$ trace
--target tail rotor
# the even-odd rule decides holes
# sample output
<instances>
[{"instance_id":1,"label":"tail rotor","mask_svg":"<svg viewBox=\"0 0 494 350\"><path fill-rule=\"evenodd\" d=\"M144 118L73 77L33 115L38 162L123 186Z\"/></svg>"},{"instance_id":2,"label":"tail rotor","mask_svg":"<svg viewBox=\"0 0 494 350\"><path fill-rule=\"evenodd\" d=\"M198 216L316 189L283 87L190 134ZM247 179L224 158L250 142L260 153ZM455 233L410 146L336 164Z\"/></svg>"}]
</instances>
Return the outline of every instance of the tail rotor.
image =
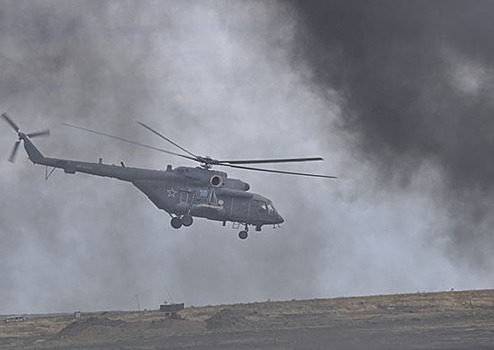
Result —
<instances>
[{"instance_id":1,"label":"tail rotor","mask_svg":"<svg viewBox=\"0 0 494 350\"><path fill-rule=\"evenodd\" d=\"M1 116L6 120L17 133L19 133L19 129L20 129L14 121L10 118L6 112L4 112Z\"/></svg>"},{"instance_id":2,"label":"tail rotor","mask_svg":"<svg viewBox=\"0 0 494 350\"><path fill-rule=\"evenodd\" d=\"M50 130L46 129L44 130L35 132L27 134L26 135L27 137L32 138L40 136L49 136L50 134Z\"/></svg>"},{"instance_id":3,"label":"tail rotor","mask_svg":"<svg viewBox=\"0 0 494 350\"><path fill-rule=\"evenodd\" d=\"M14 145L14 146L8 159L9 162L13 163L15 160L16 155L18 150L18 148L20 144L20 140L18 140Z\"/></svg>"},{"instance_id":4,"label":"tail rotor","mask_svg":"<svg viewBox=\"0 0 494 350\"><path fill-rule=\"evenodd\" d=\"M8 161L13 163L15 160L21 140L24 140L28 138L32 138L40 136L47 136L51 133L50 132L49 130L44 130L31 133L27 134L25 134L21 132L19 127L10 117L7 113L3 113L1 116L14 130L17 134L18 136L18 140L16 141L8 159Z\"/></svg>"}]
</instances>

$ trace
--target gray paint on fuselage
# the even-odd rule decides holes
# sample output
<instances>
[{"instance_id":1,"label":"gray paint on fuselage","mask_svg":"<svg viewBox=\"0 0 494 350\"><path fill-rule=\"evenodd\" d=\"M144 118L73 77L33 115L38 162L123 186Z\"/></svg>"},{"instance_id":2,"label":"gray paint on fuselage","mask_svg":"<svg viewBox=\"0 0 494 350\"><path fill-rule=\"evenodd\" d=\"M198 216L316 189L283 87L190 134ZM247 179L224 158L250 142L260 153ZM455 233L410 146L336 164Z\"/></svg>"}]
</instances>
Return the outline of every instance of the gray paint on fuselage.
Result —
<instances>
[{"instance_id":1,"label":"gray paint on fuselage","mask_svg":"<svg viewBox=\"0 0 494 350\"><path fill-rule=\"evenodd\" d=\"M238 179L227 179L227 173L206 168L196 167L178 167L174 169L170 166L164 171L113 165L103 164L102 160L96 163L78 161L44 157L41 153L25 134L19 133L19 138L23 140L25 149L33 163L62 169L67 173L73 174L77 172L106 177L114 178L132 183L141 191L159 208L170 214L181 216L186 214L218 221L230 221L254 225L260 227L266 224L274 224L283 222L281 216L272 208L270 200L257 194L246 192L251 188L248 184ZM269 205L271 210L266 210ZM214 177L217 182L213 182Z\"/></svg>"},{"instance_id":2,"label":"gray paint on fuselage","mask_svg":"<svg viewBox=\"0 0 494 350\"><path fill-rule=\"evenodd\" d=\"M264 221L260 212L259 202L267 204L270 200L257 194L231 190L217 189L213 187L201 187L191 188L190 183L174 181L174 182L155 180L145 180L141 181L134 181L133 184L149 198L158 208L170 213L177 215L183 215L189 213L193 216L207 218L212 220L248 223L255 225L270 224L270 215L265 215Z\"/></svg>"}]
</instances>

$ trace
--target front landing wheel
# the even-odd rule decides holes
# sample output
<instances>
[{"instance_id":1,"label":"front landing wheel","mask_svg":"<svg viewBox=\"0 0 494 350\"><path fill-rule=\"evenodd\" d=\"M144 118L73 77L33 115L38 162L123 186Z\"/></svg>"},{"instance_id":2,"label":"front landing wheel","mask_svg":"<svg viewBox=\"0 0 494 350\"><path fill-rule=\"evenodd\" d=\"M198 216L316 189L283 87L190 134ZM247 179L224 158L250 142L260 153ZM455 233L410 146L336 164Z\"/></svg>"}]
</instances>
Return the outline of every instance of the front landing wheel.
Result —
<instances>
[{"instance_id":1,"label":"front landing wheel","mask_svg":"<svg viewBox=\"0 0 494 350\"><path fill-rule=\"evenodd\" d=\"M178 217L173 217L171 220L171 226L176 229L182 228L181 227L183 224L182 220Z\"/></svg>"},{"instance_id":2,"label":"front landing wheel","mask_svg":"<svg viewBox=\"0 0 494 350\"><path fill-rule=\"evenodd\" d=\"M184 215L182 218L182 222L183 226L188 227L192 225L193 223L193 217L190 215Z\"/></svg>"},{"instance_id":3,"label":"front landing wheel","mask_svg":"<svg viewBox=\"0 0 494 350\"><path fill-rule=\"evenodd\" d=\"M240 231L239 234L239 238L243 240L247 238L248 236L248 235L247 231Z\"/></svg>"}]
</instances>

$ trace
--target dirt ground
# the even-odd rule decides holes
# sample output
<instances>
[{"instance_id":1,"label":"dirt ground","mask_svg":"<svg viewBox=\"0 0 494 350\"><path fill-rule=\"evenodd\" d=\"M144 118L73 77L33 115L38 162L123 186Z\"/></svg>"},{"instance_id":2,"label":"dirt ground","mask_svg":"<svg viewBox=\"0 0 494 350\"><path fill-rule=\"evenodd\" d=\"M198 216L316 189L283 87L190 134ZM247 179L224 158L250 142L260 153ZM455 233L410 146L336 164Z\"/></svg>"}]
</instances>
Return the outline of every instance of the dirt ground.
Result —
<instances>
[{"instance_id":1,"label":"dirt ground","mask_svg":"<svg viewBox=\"0 0 494 350\"><path fill-rule=\"evenodd\" d=\"M84 313L77 319L72 315L32 315L22 322L1 322L0 327L0 349L207 349L338 349L342 350L359 349L458 349L481 350L494 349L494 290L411 294L273 302L197 307L191 307L179 312L177 318L166 317L161 311Z\"/></svg>"}]
</instances>

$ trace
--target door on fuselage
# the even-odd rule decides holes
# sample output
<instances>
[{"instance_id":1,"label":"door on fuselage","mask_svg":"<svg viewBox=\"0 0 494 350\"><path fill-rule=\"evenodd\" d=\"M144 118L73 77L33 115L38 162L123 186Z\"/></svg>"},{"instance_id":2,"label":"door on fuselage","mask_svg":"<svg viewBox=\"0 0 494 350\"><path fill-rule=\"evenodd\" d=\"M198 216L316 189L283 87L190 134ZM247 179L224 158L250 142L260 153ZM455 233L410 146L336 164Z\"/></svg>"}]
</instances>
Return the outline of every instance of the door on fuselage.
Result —
<instances>
[{"instance_id":1,"label":"door on fuselage","mask_svg":"<svg viewBox=\"0 0 494 350\"><path fill-rule=\"evenodd\" d=\"M250 204L249 217L251 222L254 223L258 221L259 220L260 202L257 200L250 200Z\"/></svg>"},{"instance_id":2,"label":"door on fuselage","mask_svg":"<svg viewBox=\"0 0 494 350\"><path fill-rule=\"evenodd\" d=\"M185 204L189 203L189 198L191 195L191 193L187 191L180 191L180 195L179 199L180 203L185 203Z\"/></svg>"},{"instance_id":3,"label":"door on fuselage","mask_svg":"<svg viewBox=\"0 0 494 350\"><path fill-rule=\"evenodd\" d=\"M250 199L242 198L231 198L231 204L230 215L232 220L235 221L239 221L243 222L247 221L248 217L249 209L249 205Z\"/></svg>"}]
</instances>

